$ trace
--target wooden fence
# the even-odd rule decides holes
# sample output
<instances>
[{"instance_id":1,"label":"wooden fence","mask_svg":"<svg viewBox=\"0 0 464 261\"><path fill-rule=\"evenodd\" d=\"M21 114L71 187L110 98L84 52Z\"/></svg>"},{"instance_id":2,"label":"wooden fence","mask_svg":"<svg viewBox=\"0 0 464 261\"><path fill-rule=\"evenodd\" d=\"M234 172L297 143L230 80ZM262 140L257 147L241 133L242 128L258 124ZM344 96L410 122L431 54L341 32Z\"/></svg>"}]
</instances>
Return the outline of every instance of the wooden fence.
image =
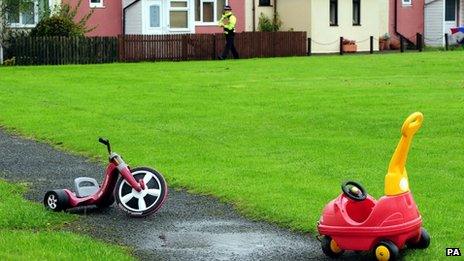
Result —
<instances>
[{"instance_id":1,"label":"wooden fence","mask_svg":"<svg viewBox=\"0 0 464 261\"><path fill-rule=\"evenodd\" d=\"M14 57L17 65L64 64L110 63L118 61L125 62L175 60L206 60L215 59L222 51L225 45L225 38L223 34L181 34L177 35L127 35L116 37L20 37L13 39L8 52L8 57ZM245 32L236 34L235 44L241 58L291 56L301 56L306 55L306 32Z\"/></svg>"},{"instance_id":2,"label":"wooden fence","mask_svg":"<svg viewBox=\"0 0 464 261\"><path fill-rule=\"evenodd\" d=\"M119 37L119 57L120 61L146 61L169 60L202 60L215 59L222 51L225 45L225 36L222 34L185 34L183 35L127 35ZM293 56L302 56L307 54L306 43L306 32L245 32L243 33L237 33L235 37L235 45L241 58L268 57Z\"/></svg>"},{"instance_id":3,"label":"wooden fence","mask_svg":"<svg viewBox=\"0 0 464 261\"><path fill-rule=\"evenodd\" d=\"M18 37L13 40L8 52L8 56L15 57L15 63L20 65L78 64L97 63L108 63L118 61L118 41L117 37Z\"/></svg>"}]
</instances>

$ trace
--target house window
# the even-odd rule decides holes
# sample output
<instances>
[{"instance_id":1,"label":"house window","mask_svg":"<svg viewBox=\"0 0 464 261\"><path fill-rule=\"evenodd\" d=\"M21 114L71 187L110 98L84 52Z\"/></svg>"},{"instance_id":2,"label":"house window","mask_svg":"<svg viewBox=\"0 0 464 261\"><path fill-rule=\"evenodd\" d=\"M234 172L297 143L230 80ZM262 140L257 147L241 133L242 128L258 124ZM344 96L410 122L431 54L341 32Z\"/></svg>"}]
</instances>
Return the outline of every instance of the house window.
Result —
<instances>
[{"instance_id":1,"label":"house window","mask_svg":"<svg viewBox=\"0 0 464 261\"><path fill-rule=\"evenodd\" d=\"M412 5L412 0L402 0L402 5Z\"/></svg>"},{"instance_id":2,"label":"house window","mask_svg":"<svg viewBox=\"0 0 464 261\"><path fill-rule=\"evenodd\" d=\"M361 0L352 0L353 8L353 25L357 26L360 25L361 25Z\"/></svg>"},{"instance_id":3,"label":"house window","mask_svg":"<svg viewBox=\"0 0 464 261\"><path fill-rule=\"evenodd\" d=\"M446 0L445 3L445 21L456 21L456 16L457 4L456 0Z\"/></svg>"},{"instance_id":4,"label":"house window","mask_svg":"<svg viewBox=\"0 0 464 261\"><path fill-rule=\"evenodd\" d=\"M330 11L329 9L330 15L330 26L338 26L338 0L330 0Z\"/></svg>"},{"instance_id":5,"label":"house window","mask_svg":"<svg viewBox=\"0 0 464 261\"><path fill-rule=\"evenodd\" d=\"M19 3L18 5L8 7L7 16L7 20L10 27L34 27L38 22L38 8L37 1L26 2L20 9Z\"/></svg>"},{"instance_id":6,"label":"house window","mask_svg":"<svg viewBox=\"0 0 464 261\"><path fill-rule=\"evenodd\" d=\"M149 10L150 16L150 27L155 28L159 28L160 26L160 6L158 5L151 5L150 8L150 12Z\"/></svg>"},{"instance_id":7,"label":"house window","mask_svg":"<svg viewBox=\"0 0 464 261\"><path fill-rule=\"evenodd\" d=\"M90 7L93 8L103 7L103 0L90 0Z\"/></svg>"},{"instance_id":8,"label":"house window","mask_svg":"<svg viewBox=\"0 0 464 261\"><path fill-rule=\"evenodd\" d=\"M222 16L223 10L228 1L226 0L195 0L195 21L199 24L205 23L208 24L208 23L216 25Z\"/></svg>"},{"instance_id":9,"label":"house window","mask_svg":"<svg viewBox=\"0 0 464 261\"><path fill-rule=\"evenodd\" d=\"M170 12L169 16L170 20L170 28L173 29L188 29L189 27L189 21L188 16L189 10L188 1L186 0L176 0L170 2Z\"/></svg>"},{"instance_id":10,"label":"house window","mask_svg":"<svg viewBox=\"0 0 464 261\"><path fill-rule=\"evenodd\" d=\"M259 0L259 6L271 6L271 0Z\"/></svg>"}]
</instances>

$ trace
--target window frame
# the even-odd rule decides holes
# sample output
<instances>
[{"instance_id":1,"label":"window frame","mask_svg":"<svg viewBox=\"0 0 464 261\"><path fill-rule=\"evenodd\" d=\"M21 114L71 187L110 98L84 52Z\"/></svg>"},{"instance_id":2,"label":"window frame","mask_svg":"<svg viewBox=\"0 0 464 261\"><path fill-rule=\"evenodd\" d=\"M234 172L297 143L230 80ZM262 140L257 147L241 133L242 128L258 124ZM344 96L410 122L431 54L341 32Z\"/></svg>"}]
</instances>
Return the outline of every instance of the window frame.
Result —
<instances>
[{"instance_id":1,"label":"window frame","mask_svg":"<svg viewBox=\"0 0 464 261\"><path fill-rule=\"evenodd\" d=\"M405 6L412 6L412 0L402 0L402 5Z\"/></svg>"},{"instance_id":2,"label":"window frame","mask_svg":"<svg viewBox=\"0 0 464 261\"><path fill-rule=\"evenodd\" d=\"M458 14L459 10L458 1L460 0L454 0L454 19L452 20L448 20L447 15L447 0L444 0L444 22L451 22L458 21Z\"/></svg>"},{"instance_id":3,"label":"window frame","mask_svg":"<svg viewBox=\"0 0 464 261\"><path fill-rule=\"evenodd\" d=\"M22 20L22 16L23 12L19 11L19 19L18 23L9 23L8 20L8 13L6 18L7 20L7 25L5 25L9 28L32 28L36 27L39 21L39 11L38 0L33 0L29 2L32 2L34 6L34 11L33 9L34 15L34 23L32 24L24 24Z\"/></svg>"},{"instance_id":4,"label":"window frame","mask_svg":"<svg viewBox=\"0 0 464 261\"><path fill-rule=\"evenodd\" d=\"M92 0L89 0L89 7L92 8L102 8L106 7L104 5L104 0L98 0L101 2L97 3L92 3Z\"/></svg>"},{"instance_id":5,"label":"window frame","mask_svg":"<svg viewBox=\"0 0 464 261\"><path fill-rule=\"evenodd\" d=\"M171 0L167 2L169 6L168 11L168 21L169 27L168 25L168 30L174 32L184 32L187 30L191 30L190 17L190 11L191 13L190 6L190 2L192 1L186 0ZM173 28L171 25L171 12L186 12L187 14L187 27L183 28ZM173 2L185 2L187 6L183 7L172 7L171 4Z\"/></svg>"},{"instance_id":6,"label":"window frame","mask_svg":"<svg viewBox=\"0 0 464 261\"><path fill-rule=\"evenodd\" d=\"M198 21L197 22L196 17L194 14L195 25L200 26L217 26L218 23L220 19L218 19L217 15L218 11L217 9L218 7L217 0L199 0L200 4L200 21ZM203 3L213 3L213 7L214 21L212 22L204 22L203 19ZM229 0L225 0L225 5L227 5L229 4ZM194 1L195 3L195 5L193 9L196 11L196 1Z\"/></svg>"},{"instance_id":7,"label":"window frame","mask_svg":"<svg viewBox=\"0 0 464 261\"><path fill-rule=\"evenodd\" d=\"M353 26L361 26L361 1L363 0L352 0L353 18ZM358 21L355 21L355 12L357 11L358 13ZM355 9L355 2L357 2L358 6L357 4L358 9L356 10Z\"/></svg>"},{"instance_id":8,"label":"window frame","mask_svg":"<svg viewBox=\"0 0 464 261\"><path fill-rule=\"evenodd\" d=\"M339 25L338 22L339 22L338 17L338 0L329 0L329 26L334 27L335 27ZM336 22L332 23L331 15L331 11L332 3L335 2L335 21Z\"/></svg>"},{"instance_id":9,"label":"window frame","mask_svg":"<svg viewBox=\"0 0 464 261\"><path fill-rule=\"evenodd\" d=\"M272 0L268 0L269 2L269 4L261 4L261 0L258 0L258 7L273 7L273 5Z\"/></svg>"}]
</instances>

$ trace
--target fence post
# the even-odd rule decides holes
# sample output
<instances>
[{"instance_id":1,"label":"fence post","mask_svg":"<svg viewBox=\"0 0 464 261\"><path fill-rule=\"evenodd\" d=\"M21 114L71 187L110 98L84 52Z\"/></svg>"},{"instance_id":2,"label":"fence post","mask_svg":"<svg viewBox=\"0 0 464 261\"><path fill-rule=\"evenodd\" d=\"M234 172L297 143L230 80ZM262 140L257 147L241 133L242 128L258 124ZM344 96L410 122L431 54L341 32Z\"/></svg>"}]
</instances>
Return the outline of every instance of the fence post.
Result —
<instances>
[{"instance_id":1,"label":"fence post","mask_svg":"<svg viewBox=\"0 0 464 261\"><path fill-rule=\"evenodd\" d=\"M422 34L418 33L416 35L416 46L418 51L421 52L422 52L423 46Z\"/></svg>"},{"instance_id":2,"label":"fence post","mask_svg":"<svg viewBox=\"0 0 464 261\"><path fill-rule=\"evenodd\" d=\"M445 50L448 51L449 49L449 44L448 33L446 33L444 34L445 40Z\"/></svg>"},{"instance_id":3,"label":"fence post","mask_svg":"<svg viewBox=\"0 0 464 261\"><path fill-rule=\"evenodd\" d=\"M125 48L124 35L118 35L118 46L119 52L118 58L119 62L124 62L125 60Z\"/></svg>"},{"instance_id":4,"label":"fence post","mask_svg":"<svg viewBox=\"0 0 464 261\"><path fill-rule=\"evenodd\" d=\"M374 37L372 36L370 36L370 54L373 54L374 50Z\"/></svg>"},{"instance_id":5,"label":"fence post","mask_svg":"<svg viewBox=\"0 0 464 261\"><path fill-rule=\"evenodd\" d=\"M212 53L212 60L216 60L217 59L216 46L217 38L215 33L212 34L213 39L212 50L213 48Z\"/></svg>"},{"instance_id":6,"label":"fence post","mask_svg":"<svg viewBox=\"0 0 464 261\"><path fill-rule=\"evenodd\" d=\"M187 35L183 34L185 35L182 35L181 39L182 43L181 60L188 60L188 40Z\"/></svg>"},{"instance_id":7,"label":"fence post","mask_svg":"<svg viewBox=\"0 0 464 261\"><path fill-rule=\"evenodd\" d=\"M340 55L343 55L343 37L340 37L340 51L339 49Z\"/></svg>"},{"instance_id":8,"label":"fence post","mask_svg":"<svg viewBox=\"0 0 464 261\"><path fill-rule=\"evenodd\" d=\"M310 56L311 56L311 46L312 48L311 43L311 38L308 38L307 48L308 48L307 52L308 50L307 55Z\"/></svg>"},{"instance_id":9,"label":"fence post","mask_svg":"<svg viewBox=\"0 0 464 261\"><path fill-rule=\"evenodd\" d=\"M404 44L402 36L399 36L400 46L400 52L404 52Z\"/></svg>"},{"instance_id":10,"label":"fence post","mask_svg":"<svg viewBox=\"0 0 464 261\"><path fill-rule=\"evenodd\" d=\"M0 45L0 65L4 64L3 63L3 47L1 43Z\"/></svg>"}]
</instances>

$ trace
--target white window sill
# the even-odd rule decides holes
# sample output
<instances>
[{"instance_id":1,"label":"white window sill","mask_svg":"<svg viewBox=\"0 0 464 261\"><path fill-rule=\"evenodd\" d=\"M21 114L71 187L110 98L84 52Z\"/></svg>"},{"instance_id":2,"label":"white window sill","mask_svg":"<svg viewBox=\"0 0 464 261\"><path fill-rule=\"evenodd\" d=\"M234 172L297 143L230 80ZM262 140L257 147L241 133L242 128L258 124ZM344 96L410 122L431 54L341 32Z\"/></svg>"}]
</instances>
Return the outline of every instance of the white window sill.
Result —
<instances>
[{"instance_id":1,"label":"white window sill","mask_svg":"<svg viewBox=\"0 0 464 261\"><path fill-rule=\"evenodd\" d=\"M195 22L195 26L215 26L219 27L218 22Z\"/></svg>"},{"instance_id":2,"label":"white window sill","mask_svg":"<svg viewBox=\"0 0 464 261\"><path fill-rule=\"evenodd\" d=\"M402 6L408 7L412 6L412 3L402 3Z\"/></svg>"},{"instance_id":3,"label":"white window sill","mask_svg":"<svg viewBox=\"0 0 464 261\"><path fill-rule=\"evenodd\" d=\"M19 29L26 29L35 28L36 26L36 24L30 24L26 25L22 24L12 24L7 26L8 28Z\"/></svg>"},{"instance_id":4,"label":"white window sill","mask_svg":"<svg viewBox=\"0 0 464 261\"><path fill-rule=\"evenodd\" d=\"M189 33L190 29L191 28L170 28L169 31L172 32L184 32L188 31Z\"/></svg>"},{"instance_id":5,"label":"white window sill","mask_svg":"<svg viewBox=\"0 0 464 261\"><path fill-rule=\"evenodd\" d=\"M107 7L103 5L101 5L97 4L99 5L92 5L91 3L90 8L95 9L102 9Z\"/></svg>"}]
</instances>

